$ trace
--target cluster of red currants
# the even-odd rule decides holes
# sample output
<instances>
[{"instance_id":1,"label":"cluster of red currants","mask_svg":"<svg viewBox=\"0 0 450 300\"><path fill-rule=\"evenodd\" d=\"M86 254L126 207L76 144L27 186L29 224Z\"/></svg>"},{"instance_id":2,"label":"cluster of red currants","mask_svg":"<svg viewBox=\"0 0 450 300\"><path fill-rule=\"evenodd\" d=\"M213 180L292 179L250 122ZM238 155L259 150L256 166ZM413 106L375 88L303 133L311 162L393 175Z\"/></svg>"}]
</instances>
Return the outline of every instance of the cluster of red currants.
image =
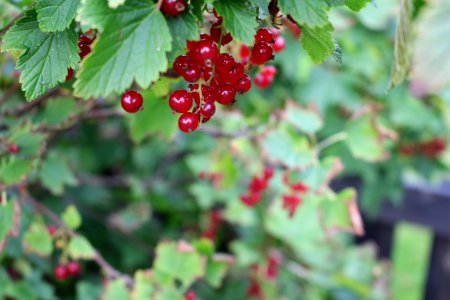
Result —
<instances>
[{"instance_id":1,"label":"cluster of red currants","mask_svg":"<svg viewBox=\"0 0 450 300\"><path fill-rule=\"evenodd\" d=\"M56 279L62 281L67 279L70 277L75 277L79 275L81 271L81 268L78 262L74 261L70 261L68 264L64 265L58 265L55 267L53 272Z\"/></svg>"},{"instance_id":2,"label":"cluster of red currants","mask_svg":"<svg viewBox=\"0 0 450 300\"><path fill-rule=\"evenodd\" d=\"M81 60L91 52L91 46L94 41L96 37L95 34L92 38L87 34L92 32L92 30L89 30L88 33L80 35L78 39L78 46L80 51L79 55ZM72 68L68 68L68 73L66 76L66 81L68 81L72 79L73 75L74 72Z\"/></svg>"},{"instance_id":3,"label":"cluster of red currants","mask_svg":"<svg viewBox=\"0 0 450 300\"><path fill-rule=\"evenodd\" d=\"M235 100L236 94L243 94L250 90L251 86L251 78L245 72L244 65L236 61L233 56L227 53L220 53L220 45L224 45L228 43L233 39L231 35L222 30L222 18L218 16L218 20L211 26L210 35L202 34L200 41L188 41L187 46L187 53L177 57L173 65L173 70L177 75L181 76L190 84L189 91L184 89L177 90L172 93L169 98L169 105L174 112L181 114L178 121L178 125L180 130L187 133L194 131L198 128L199 124L209 121L216 111L216 103L223 105L227 105L232 104Z\"/></svg>"},{"instance_id":4,"label":"cluster of red currants","mask_svg":"<svg viewBox=\"0 0 450 300\"><path fill-rule=\"evenodd\" d=\"M299 205L301 204L302 200L301 196L309 190L308 186L301 182L289 183L289 174L285 173L283 176L283 183L290 189L290 193L282 196L283 206L288 212L290 217L293 217Z\"/></svg>"},{"instance_id":5,"label":"cluster of red currants","mask_svg":"<svg viewBox=\"0 0 450 300\"><path fill-rule=\"evenodd\" d=\"M264 168L264 173L262 177L254 176L248 186L248 194L241 195L240 199L242 203L250 207L254 207L258 203L261 201L262 197L261 195L267 188L270 180L273 176L274 172L272 168L268 167Z\"/></svg>"},{"instance_id":6,"label":"cluster of red currants","mask_svg":"<svg viewBox=\"0 0 450 300\"><path fill-rule=\"evenodd\" d=\"M404 144L400 146L399 150L402 155L406 156L410 156L416 154L421 154L431 159L436 159L440 154L446 150L446 141L441 138L434 138L434 139L424 142L417 144Z\"/></svg>"}]
</instances>

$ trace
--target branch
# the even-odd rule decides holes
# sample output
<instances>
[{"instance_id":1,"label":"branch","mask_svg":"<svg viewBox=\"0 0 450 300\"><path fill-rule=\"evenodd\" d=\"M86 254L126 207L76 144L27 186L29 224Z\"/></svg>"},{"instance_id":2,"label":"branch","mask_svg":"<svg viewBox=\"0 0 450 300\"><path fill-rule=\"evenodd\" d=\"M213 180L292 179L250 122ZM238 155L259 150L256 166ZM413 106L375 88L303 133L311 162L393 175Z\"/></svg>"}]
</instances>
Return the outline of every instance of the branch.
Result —
<instances>
[{"instance_id":1,"label":"branch","mask_svg":"<svg viewBox=\"0 0 450 300\"><path fill-rule=\"evenodd\" d=\"M9 24L4 27L4 28L0 30L0 37L6 33L15 23L18 20L23 17L23 13L22 13L18 15L12 20L11 20Z\"/></svg>"},{"instance_id":2,"label":"branch","mask_svg":"<svg viewBox=\"0 0 450 300\"><path fill-rule=\"evenodd\" d=\"M54 89L37 99L31 102L29 102L19 107L4 111L0 113L1 116L10 116L19 117L23 115L27 112L30 111L44 102L51 97L56 95L59 94L59 89Z\"/></svg>"},{"instance_id":3,"label":"branch","mask_svg":"<svg viewBox=\"0 0 450 300\"><path fill-rule=\"evenodd\" d=\"M75 237L79 236L79 234L66 226L58 216L51 211L45 206L30 196L28 192L24 189L20 189L21 199L25 202L33 206L35 210L45 216L49 219L59 227L63 228L71 237ZM123 278L128 286L132 286L134 283L133 279L128 275L122 273L109 264L99 252L96 249L93 259L105 272L109 278Z\"/></svg>"}]
</instances>

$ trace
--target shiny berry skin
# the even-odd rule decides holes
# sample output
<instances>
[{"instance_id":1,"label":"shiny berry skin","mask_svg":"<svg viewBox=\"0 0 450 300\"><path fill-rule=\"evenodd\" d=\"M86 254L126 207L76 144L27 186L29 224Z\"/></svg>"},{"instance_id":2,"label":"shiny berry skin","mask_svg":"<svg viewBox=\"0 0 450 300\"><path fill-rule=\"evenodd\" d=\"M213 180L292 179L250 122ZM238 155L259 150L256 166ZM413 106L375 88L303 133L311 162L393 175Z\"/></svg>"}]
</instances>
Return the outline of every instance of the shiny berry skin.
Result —
<instances>
[{"instance_id":1,"label":"shiny berry skin","mask_svg":"<svg viewBox=\"0 0 450 300\"><path fill-rule=\"evenodd\" d=\"M204 85L202 85L202 93L203 99L205 102L209 102L213 103L213 102L217 101L218 97L218 92L215 87Z\"/></svg>"},{"instance_id":2,"label":"shiny berry skin","mask_svg":"<svg viewBox=\"0 0 450 300\"><path fill-rule=\"evenodd\" d=\"M235 62L234 58L230 54L224 53L218 57L216 64L216 71L219 73L227 74L235 64Z\"/></svg>"},{"instance_id":3,"label":"shiny berry skin","mask_svg":"<svg viewBox=\"0 0 450 300\"><path fill-rule=\"evenodd\" d=\"M191 64L187 64L186 69L185 69L183 74L182 75L185 81L189 82L191 83L196 82L201 78L202 74L202 72L200 68L197 64L193 63L189 63Z\"/></svg>"},{"instance_id":4,"label":"shiny berry skin","mask_svg":"<svg viewBox=\"0 0 450 300\"><path fill-rule=\"evenodd\" d=\"M69 276L78 276L80 274L81 270L81 268L78 262L74 261L72 261L67 264L66 269L68 273Z\"/></svg>"},{"instance_id":5,"label":"shiny berry skin","mask_svg":"<svg viewBox=\"0 0 450 300\"><path fill-rule=\"evenodd\" d=\"M193 63L193 61L190 56L184 55L179 55L175 60L173 64L173 70L177 75L182 76L189 65Z\"/></svg>"},{"instance_id":6,"label":"shiny berry skin","mask_svg":"<svg viewBox=\"0 0 450 300\"><path fill-rule=\"evenodd\" d=\"M194 131L198 128L199 122L199 115L194 113L188 112L186 112L179 117L178 124L179 129L183 132L188 133Z\"/></svg>"},{"instance_id":7,"label":"shiny berry skin","mask_svg":"<svg viewBox=\"0 0 450 300\"><path fill-rule=\"evenodd\" d=\"M212 40L204 39L198 42L196 47L192 54L192 58L201 66L212 67L215 63L219 55L219 51L217 46Z\"/></svg>"},{"instance_id":8,"label":"shiny berry skin","mask_svg":"<svg viewBox=\"0 0 450 300\"><path fill-rule=\"evenodd\" d=\"M260 65L265 63L271 59L273 55L273 49L268 43L262 42L259 43L255 44L253 48L252 49L252 54L250 59L253 64Z\"/></svg>"},{"instance_id":9,"label":"shiny berry skin","mask_svg":"<svg viewBox=\"0 0 450 300\"><path fill-rule=\"evenodd\" d=\"M234 84L235 84L244 76L245 72L244 65L240 63L235 63L233 67L231 69L228 74L228 78L227 82Z\"/></svg>"},{"instance_id":10,"label":"shiny berry skin","mask_svg":"<svg viewBox=\"0 0 450 300\"><path fill-rule=\"evenodd\" d=\"M169 100L169 105L172 109L174 111L178 113L184 113L190 110L191 106L192 108L193 100L192 96L188 91L184 90L176 90L170 95Z\"/></svg>"},{"instance_id":11,"label":"shiny berry skin","mask_svg":"<svg viewBox=\"0 0 450 300\"><path fill-rule=\"evenodd\" d=\"M56 279L61 281L66 280L69 276L68 270L67 270L65 266L61 265L59 265L55 267L53 272Z\"/></svg>"},{"instance_id":12,"label":"shiny berry skin","mask_svg":"<svg viewBox=\"0 0 450 300\"><path fill-rule=\"evenodd\" d=\"M9 144L8 147L8 152L11 154L18 154L19 152L19 148L17 144Z\"/></svg>"},{"instance_id":13,"label":"shiny berry skin","mask_svg":"<svg viewBox=\"0 0 450 300\"><path fill-rule=\"evenodd\" d=\"M214 115L216 111L216 107L215 107L214 103L208 102L204 102L200 110L200 113L205 117L210 118Z\"/></svg>"},{"instance_id":14,"label":"shiny berry skin","mask_svg":"<svg viewBox=\"0 0 450 300\"><path fill-rule=\"evenodd\" d=\"M249 75L246 74L237 82L236 87L237 91L239 94L243 94L247 92L251 89L252 84L251 79Z\"/></svg>"},{"instance_id":15,"label":"shiny berry skin","mask_svg":"<svg viewBox=\"0 0 450 300\"><path fill-rule=\"evenodd\" d=\"M68 68L68 72L66 76L66 79L64 80L68 81L72 79L73 75L73 70L72 68Z\"/></svg>"},{"instance_id":16,"label":"shiny berry skin","mask_svg":"<svg viewBox=\"0 0 450 300\"><path fill-rule=\"evenodd\" d=\"M142 109L143 103L143 99L142 95L138 92L133 90L132 90L125 92L122 96L121 101L121 105L124 110L129 113L135 113Z\"/></svg>"},{"instance_id":17,"label":"shiny berry skin","mask_svg":"<svg viewBox=\"0 0 450 300\"><path fill-rule=\"evenodd\" d=\"M266 65L268 66L264 66L260 73L262 75L269 78L273 78L276 75L277 71L276 67L272 65Z\"/></svg>"},{"instance_id":18,"label":"shiny berry skin","mask_svg":"<svg viewBox=\"0 0 450 300\"><path fill-rule=\"evenodd\" d=\"M79 52L80 59L82 59L86 56L91 52L91 50L90 46L86 45L81 45L80 47L79 45L80 53Z\"/></svg>"},{"instance_id":19,"label":"shiny berry skin","mask_svg":"<svg viewBox=\"0 0 450 300\"><path fill-rule=\"evenodd\" d=\"M254 80L255 86L256 86L261 89L265 89L269 87L270 86L272 82L271 78L268 77L261 74L259 74L255 76Z\"/></svg>"},{"instance_id":20,"label":"shiny berry skin","mask_svg":"<svg viewBox=\"0 0 450 300\"><path fill-rule=\"evenodd\" d=\"M220 21L218 21L214 24L213 24L210 30L210 34L215 43L219 43L222 32L222 28L221 26L222 22ZM229 33L224 33L222 37L221 45L225 45L231 42L233 39L232 35Z\"/></svg>"},{"instance_id":21,"label":"shiny berry skin","mask_svg":"<svg viewBox=\"0 0 450 300\"><path fill-rule=\"evenodd\" d=\"M286 45L285 43L285 39L281 36L280 36L276 38L274 43L273 46L273 50L276 52L280 52L284 50Z\"/></svg>"},{"instance_id":22,"label":"shiny berry skin","mask_svg":"<svg viewBox=\"0 0 450 300\"><path fill-rule=\"evenodd\" d=\"M266 28L259 28L256 33L255 36L255 43L265 42L266 43L272 43L274 38L272 33L270 29Z\"/></svg>"},{"instance_id":23,"label":"shiny berry skin","mask_svg":"<svg viewBox=\"0 0 450 300\"><path fill-rule=\"evenodd\" d=\"M186 0L163 0L161 4L161 10L165 15L172 16L177 16L184 12L186 10L187 2Z\"/></svg>"},{"instance_id":24,"label":"shiny berry skin","mask_svg":"<svg viewBox=\"0 0 450 300\"><path fill-rule=\"evenodd\" d=\"M228 105L234 102L235 97L236 93L236 89L230 84L225 83L218 86L218 95L217 102L218 102L223 105Z\"/></svg>"}]
</instances>

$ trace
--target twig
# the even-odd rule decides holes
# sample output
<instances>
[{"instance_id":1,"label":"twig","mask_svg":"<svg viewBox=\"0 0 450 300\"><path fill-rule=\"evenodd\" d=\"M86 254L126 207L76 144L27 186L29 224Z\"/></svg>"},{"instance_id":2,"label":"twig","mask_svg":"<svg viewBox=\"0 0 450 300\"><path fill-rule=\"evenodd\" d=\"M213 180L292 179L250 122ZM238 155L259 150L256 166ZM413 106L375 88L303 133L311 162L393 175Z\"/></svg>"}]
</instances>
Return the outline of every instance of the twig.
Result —
<instances>
[{"instance_id":1,"label":"twig","mask_svg":"<svg viewBox=\"0 0 450 300\"><path fill-rule=\"evenodd\" d=\"M5 116L12 116L19 117L38 106L53 96L59 94L59 89L54 89L37 99L31 102L29 102L17 108L12 109L1 112L0 115Z\"/></svg>"},{"instance_id":2,"label":"twig","mask_svg":"<svg viewBox=\"0 0 450 300\"><path fill-rule=\"evenodd\" d=\"M17 80L13 85L8 88L5 93L1 98L0 96L0 105L4 102L16 92L20 85L20 84Z\"/></svg>"},{"instance_id":3,"label":"twig","mask_svg":"<svg viewBox=\"0 0 450 300\"><path fill-rule=\"evenodd\" d=\"M6 33L9 29L10 28L14 25L16 21L23 17L23 13L21 13L12 20L11 20L9 24L4 27L4 28L0 30L0 37Z\"/></svg>"},{"instance_id":4,"label":"twig","mask_svg":"<svg viewBox=\"0 0 450 300\"><path fill-rule=\"evenodd\" d=\"M26 190L21 189L20 191L21 199L34 207L36 211L44 215L59 227L64 228L67 233L72 237L76 237L80 235L74 231L66 226L61 220L58 216L51 211L45 206L30 196ZM133 286L134 282L132 278L128 275L122 273L109 264L96 249L93 259L105 272L108 277L113 278L120 278L124 279L127 286Z\"/></svg>"}]
</instances>

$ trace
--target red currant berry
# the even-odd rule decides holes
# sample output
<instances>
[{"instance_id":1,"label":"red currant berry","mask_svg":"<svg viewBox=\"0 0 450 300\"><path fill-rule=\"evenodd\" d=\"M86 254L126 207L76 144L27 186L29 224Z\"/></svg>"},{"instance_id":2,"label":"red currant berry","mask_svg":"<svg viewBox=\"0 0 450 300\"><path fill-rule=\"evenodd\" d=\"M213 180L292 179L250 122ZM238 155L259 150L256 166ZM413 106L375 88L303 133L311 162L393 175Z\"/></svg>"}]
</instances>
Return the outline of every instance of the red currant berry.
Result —
<instances>
[{"instance_id":1,"label":"red currant berry","mask_svg":"<svg viewBox=\"0 0 450 300\"><path fill-rule=\"evenodd\" d=\"M255 85L259 88L261 89L265 89L269 87L271 85L272 81L272 79L268 77L261 74L259 74L255 76L254 81Z\"/></svg>"},{"instance_id":2,"label":"red currant berry","mask_svg":"<svg viewBox=\"0 0 450 300\"><path fill-rule=\"evenodd\" d=\"M169 100L169 105L172 109L174 111L178 113L184 113L190 110L192 106L193 102L192 96L188 91L184 90L176 90L170 95Z\"/></svg>"},{"instance_id":3,"label":"red currant berry","mask_svg":"<svg viewBox=\"0 0 450 300\"><path fill-rule=\"evenodd\" d=\"M276 37L277 39L280 35L280 30L274 27L275 28L271 28L270 30L274 39L276 40Z\"/></svg>"},{"instance_id":4,"label":"red currant berry","mask_svg":"<svg viewBox=\"0 0 450 300\"><path fill-rule=\"evenodd\" d=\"M197 298L195 292L191 292L193 291L189 292L185 295L185 300L196 300Z\"/></svg>"},{"instance_id":5,"label":"red currant berry","mask_svg":"<svg viewBox=\"0 0 450 300\"><path fill-rule=\"evenodd\" d=\"M86 34L83 34L79 36L78 40L78 44L79 46L82 45L91 45L93 43L94 39L89 38Z\"/></svg>"},{"instance_id":6,"label":"red currant berry","mask_svg":"<svg viewBox=\"0 0 450 300\"><path fill-rule=\"evenodd\" d=\"M187 4L186 0L163 0L161 6L161 11L165 14L169 16L177 16L184 12L186 8Z\"/></svg>"},{"instance_id":7,"label":"red currant berry","mask_svg":"<svg viewBox=\"0 0 450 300\"><path fill-rule=\"evenodd\" d=\"M206 82L210 80L212 75L212 68L209 68L205 67L204 69L203 67L202 76L203 78Z\"/></svg>"},{"instance_id":8,"label":"red currant berry","mask_svg":"<svg viewBox=\"0 0 450 300\"><path fill-rule=\"evenodd\" d=\"M236 93L236 89L231 84L225 83L224 84L220 84L218 88L218 95L217 102L218 102L223 105L228 105L234 102L235 97Z\"/></svg>"},{"instance_id":9,"label":"red currant berry","mask_svg":"<svg viewBox=\"0 0 450 300\"><path fill-rule=\"evenodd\" d=\"M235 64L235 62L234 58L230 54L224 53L218 57L216 64L216 72L224 74L227 74Z\"/></svg>"},{"instance_id":10,"label":"red currant berry","mask_svg":"<svg viewBox=\"0 0 450 300\"><path fill-rule=\"evenodd\" d=\"M249 75L245 74L237 83L236 85L237 91L239 94L243 94L247 92L251 89L252 84L251 79Z\"/></svg>"},{"instance_id":11,"label":"red currant berry","mask_svg":"<svg viewBox=\"0 0 450 300\"><path fill-rule=\"evenodd\" d=\"M143 103L143 99L142 95L138 92L133 90L132 90L125 92L122 96L121 101L121 105L124 110L129 113L135 113L140 110L142 109Z\"/></svg>"},{"instance_id":12,"label":"red currant berry","mask_svg":"<svg viewBox=\"0 0 450 300\"><path fill-rule=\"evenodd\" d=\"M204 85L202 85L202 92L203 100L206 102L214 103L218 98L218 92L215 87Z\"/></svg>"},{"instance_id":13,"label":"red currant berry","mask_svg":"<svg viewBox=\"0 0 450 300\"><path fill-rule=\"evenodd\" d=\"M277 71L276 67L271 65L267 65L269 66L264 66L260 73L262 75L271 79L276 75Z\"/></svg>"},{"instance_id":14,"label":"red currant berry","mask_svg":"<svg viewBox=\"0 0 450 300\"><path fill-rule=\"evenodd\" d=\"M259 28L256 33L255 36L255 43L265 42L266 43L273 43L273 35L270 29L266 28Z\"/></svg>"},{"instance_id":15,"label":"red currant berry","mask_svg":"<svg viewBox=\"0 0 450 300\"><path fill-rule=\"evenodd\" d=\"M244 204L250 207L254 207L261 199L261 194L259 193L252 193L249 195L242 195L240 198L243 204Z\"/></svg>"},{"instance_id":16,"label":"red currant berry","mask_svg":"<svg viewBox=\"0 0 450 300\"><path fill-rule=\"evenodd\" d=\"M204 39L197 43L197 47L195 49L192 54L192 57L199 65L209 67L211 68L215 63L219 55L219 51L217 46L212 40Z\"/></svg>"},{"instance_id":17,"label":"red currant berry","mask_svg":"<svg viewBox=\"0 0 450 300\"><path fill-rule=\"evenodd\" d=\"M66 76L66 81L68 81L72 79L73 75L73 70L72 68L68 68L68 72Z\"/></svg>"},{"instance_id":18,"label":"red currant berry","mask_svg":"<svg viewBox=\"0 0 450 300\"><path fill-rule=\"evenodd\" d=\"M231 69L228 74L228 78L227 82L234 84L236 84L244 75L245 74L244 65L240 63L235 63L233 67Z\"/></svg>"},{"instance_id":19,"label":"red currant berry","mask_svg":"<svg viewBox=\"0 0 450 300\"><path fill-rule=\"evenodd\" d=\"M276 38L274 43L273 46L273 50L276 52L280 52L284 50L286 45L285 44L285 39L281 36L280 36Z\"/></svg>"},{"instance_id":20,"label":"red currant berry","mask_svg":"<svg viewBox=\"0 0 450 300\"><path fill-rule=\"evenodd\" d=\"M274 172L273 168L269 167L266 167L264 170L264 179L267 180L271 179L273 177L274 173Z\"/></svg>"},{"instance_id":21,"label":"red currant berry","mask_svg":"<svg viewBox=\"0 0 450 300\"><path fill-rule=\"evenodd\" d=\"M197 64L191 63L187 65L186 66L186 67L183 74L182 75L185 80L185 81L193 83L193 82L197 82L201 77L202 76L202 72L200 68Z\"/></svg>"},{"instance_id":22,"label":"red currant berry","mask_svg":"<svg viewBox=\"0 0 450 300\"><path fill-rule=\"evenodd\" d=\"M250 50L248 46L244 44L242 44L240 48L240 56L243 63L246 64L248 61L250 54Z\"/></svg>"},{"instance_id":23,"label":"red currant berry","mask_svg":"<svg viewBox=\"0 0 450 300\"><path fill-rule=\"evenodd\" d=\"M193 61L190 56L184 55L179 55L175 60L173 64L173 70L177 75L182 76L189 65L193 63Z\"/></svg>"},{"instance_id":24,"label":"red currant berry","mask_svg":"<svg viewBox=\"0 0 450 300\"><path fill-rule=\"evenodd\" d=\"M207 117L203 117L201 122L203 123L207 123L211 118Z\"/></svg>"},{"instance_id":25,"label":"red currant berry","mask_svg":"<svg viewBox=\"0 0 450 300\"><path fill-rule=\"evenodd\" d=\"M189 51L193 51L195 49L197 42L198 41L189 41L188 39L186 46L187 50Z\"/></svg>"},{"instance_id":26,"label":"red currant berry","mask_svg":"<svg viewBox=\"0 0 450 300\"><path fill-rule=\"evenodd\" d=\"M252 193L261 192L267 188L268 184L268 183L265 179L257 178L259 177L254 177L251 182L249 186L249 188Z\"/></svg>"},{"instance_id":27,"label":"red currant berry","mask_svg":"<svg viewBox=\"0 0 450 300\"><path fill-rule=\"evenodd\" d=\"M69 276L68 270L67 270L65 266L61 265L57 265L59 266L56 266L53 272L56 279L61 281L66 280Z\"/></svg>"},{"instance_id":28,"label":"red currant berry","mask_svg":"<svg viewBox=\"0 0 450 300\"><path fill-rule=\"evenodd\" d=\"M222 33L222 22L220 21L218 21L214 24L213 24L210 30L210 34L215 43L219 43L220 41L221 36L222 34L222 38L221 45L225 45L231 42L233 39L232 35L229 33Z\"/></svg>"},{"instance_id":29,"label":"red currant berry","mask_svg":"<svg viewBox=\"0 0 450 300\"><path fill-rule=\"evenodd\" d=\"M252 49L252 54L250 59L253 64L255 64L260 65L265 63L271 59L273 55L273 51L272 47L268 44L264 42L260 42L260 43L255 44L253 48Z\"/></svg>"},{"instance_id":30,"label":"red currant berry","mask_svg":"<svg viewBox=\"0 0 450 300\"><path fill-rule=\"evenodd\" d=\"M58 232L58 228L54 225L48 225L47 228L48 232L52 237L56 236L57 232Z\"/></svg>"},{"instance_id":31,"label":"red currant berry","mask_svg":"<svg viewBox=\"0 0 450 300\"><path fill-rule=\"evenodd\" d=\"M215 107L214 103L208 102L204 102L202 106L200 112L204 117L210 118L214 115L216 111L216 107Z\"/></svg>"},{"instance_id":32,"label":"red currant berry","mask_svg":"<svg viewBox=\"0 0 450 300\"><path fill-rule=\"evenodd\" d=\"M80 53L79 52L80 59L82 59L86 56L91 52L91 50L90 46L86 45L81 45L80 47L79 45Z\"/></svg>"},{"instance_id":33,"label":"red currant berry","mask_svg":"<svg viewBox=\"0 0 450 300\"><path fill-rule=\"evenodd\" d=\"M188 133L194 131L198 128L199 122L199 115L194 113L189 112L185 112L187 113L182 114L179 119L178 122L179 129L183 132Z\"/></svg>"},{"instance_id":34,"label":"red currant berry","mask_svg":"<svg viewBox=\"0 0 450 300\"><path fill-rule=\"evenodd\" d=\"M198 92L192 92L190 93L192 98L197 106L200 105L200 96Z\"/></svg>"},{"instance_id":35,"label":"red currant berry","mask_svg":"<svg viewBox=\"0 0 450 300\"><path fill-rule=\"evenodd\" d=\"M19 152L19 148L17 144L9 144L8 147L8 152L11 154L18 154Z\"/></svg>"},{"instance_id":36,"label":"red currant berry","mask_svg":"<svg viewBox=\"0 0 450 300\"><path fill-rule=\"evenodd\" d=\"M78 262L74 261L72 261L67 264L66 269L68 273L69 276L78 276L80 274L81 270L81 268Z\"/></svg>"},{"instance_id":37,"label":"red currant berry","mask_svg":"<svg viewBox=\"0 0 450 300\"><path fill-rule=\"evenodd\" d=\"M301 36L302 32L301 28L294 22L288 19L286 19L285 23L293 35L297 38L299 38Z\"/></svg>"}]
</instances>

